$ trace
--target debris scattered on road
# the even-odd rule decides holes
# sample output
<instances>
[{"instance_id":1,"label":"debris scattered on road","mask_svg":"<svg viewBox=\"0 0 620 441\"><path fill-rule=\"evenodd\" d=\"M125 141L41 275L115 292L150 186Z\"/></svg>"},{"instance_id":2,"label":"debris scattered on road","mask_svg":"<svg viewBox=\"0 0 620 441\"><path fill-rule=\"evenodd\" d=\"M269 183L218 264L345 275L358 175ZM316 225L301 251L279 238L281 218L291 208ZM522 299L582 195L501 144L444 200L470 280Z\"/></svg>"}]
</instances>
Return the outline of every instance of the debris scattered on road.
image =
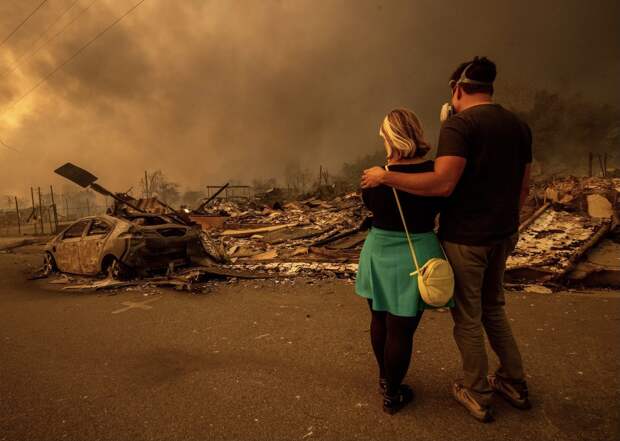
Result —
<instances>
[{"instance_id":1,"label":"debris scattered on road","mask_svg":"<svg viewBox=\"0 0 620 441\"><path fill-rule=\"evenodd\" d=\"M550 294L554 292L551 289L541 285L526 285L523 290L527 292L541 294Z\"/></svg>"}]
</instances>

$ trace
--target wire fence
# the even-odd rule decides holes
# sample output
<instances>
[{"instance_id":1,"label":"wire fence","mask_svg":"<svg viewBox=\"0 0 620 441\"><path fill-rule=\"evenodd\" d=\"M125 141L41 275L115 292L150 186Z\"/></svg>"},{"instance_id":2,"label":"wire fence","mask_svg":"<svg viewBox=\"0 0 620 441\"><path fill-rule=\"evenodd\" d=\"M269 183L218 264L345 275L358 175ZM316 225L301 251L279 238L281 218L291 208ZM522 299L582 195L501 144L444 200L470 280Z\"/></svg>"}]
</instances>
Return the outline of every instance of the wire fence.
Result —
<instances>
[{"instance_id":1,"label":"wire fence","mask_svg":"<svg viewBox=\"0 0 620 441\"><path fill-rule=\"evenodd\" d=\"M57 233L76 220L86 216L104 214L109 206L97 204L95 199L89 193L54 194L52 187L48 193L41 193L40 188L35 189L31 188L31 200L28 204L14 196L7 201L10 208L0 209L0 237L14 237L26 235L48 235Z\"/></svg>"}]
</instances>

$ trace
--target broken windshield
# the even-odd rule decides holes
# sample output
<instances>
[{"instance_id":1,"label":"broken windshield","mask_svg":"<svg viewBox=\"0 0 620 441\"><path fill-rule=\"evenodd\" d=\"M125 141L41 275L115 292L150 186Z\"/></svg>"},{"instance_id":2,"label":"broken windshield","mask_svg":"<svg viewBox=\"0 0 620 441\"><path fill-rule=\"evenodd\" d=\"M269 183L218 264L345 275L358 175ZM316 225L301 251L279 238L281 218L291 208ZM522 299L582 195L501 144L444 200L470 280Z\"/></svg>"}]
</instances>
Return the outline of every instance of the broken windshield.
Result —
<instances>
[{"instance_id":1,"label":"broken windshield","mask_svg":"<svg viewBox=\"0 0 620 441\"><path fill-rule=\"evenodd\" d=\"M161 216L131 216L126 218L131 222L136 225L143 226L154 226L167 224L172 222Z\"/></svg>"}]
</instances>

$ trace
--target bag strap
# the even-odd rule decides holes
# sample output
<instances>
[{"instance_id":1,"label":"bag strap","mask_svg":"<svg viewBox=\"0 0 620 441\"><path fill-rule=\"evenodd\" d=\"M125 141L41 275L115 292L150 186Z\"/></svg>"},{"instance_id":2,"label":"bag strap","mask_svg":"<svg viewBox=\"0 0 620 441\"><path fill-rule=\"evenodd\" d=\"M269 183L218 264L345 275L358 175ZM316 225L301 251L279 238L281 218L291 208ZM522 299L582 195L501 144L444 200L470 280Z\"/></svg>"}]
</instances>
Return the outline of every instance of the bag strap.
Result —
<instances>
[{"instance_id":1,"label":"bag strap","mask_svg":"<svg viewBox=\"0 0 620 441\"><path fill-rule=\"evenodd\" d=\"M415 252L414 246L409 234L407 227L406 222L399 199L396 189L393 187L391 187L394 195L399 212L403 226L405 231L408 243L410 252L416 270L409 275L413 275L419 272L420 269ZM439 244L445 259L448 260L447 256L443 247L440 242ZM388 165L385 165L385 170L390 171Z\"/></svg>"},{"instance_id":2,"label":"bag strap","mask_svg":"<svg viewBox=\"0 0 620 441\"><path fill-rule=\"evenodd\" d=\"M393 192L400 215L401 219L407 239L410 252L416 270L409 275L413 275L419 272L420 269L415 252L413 242L410 238L405 219L396 189L393 187L391 187ZM385 170L389 171L388 165L385 165Z\"/></svg>"}]
</instances>

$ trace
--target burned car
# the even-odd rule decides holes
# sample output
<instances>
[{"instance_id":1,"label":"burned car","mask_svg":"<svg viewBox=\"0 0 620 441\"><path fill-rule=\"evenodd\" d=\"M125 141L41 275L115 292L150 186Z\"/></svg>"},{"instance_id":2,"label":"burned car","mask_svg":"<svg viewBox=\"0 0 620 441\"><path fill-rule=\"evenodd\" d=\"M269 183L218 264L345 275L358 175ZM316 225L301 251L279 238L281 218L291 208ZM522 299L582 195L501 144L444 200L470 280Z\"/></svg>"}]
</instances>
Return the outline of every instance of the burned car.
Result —
<instances>
[{"instance_id":1,"label":"burned car","mask_svg":"<svg viewBox=\"0 0 620 441\"><path fill-rule=\"evenodd\" d=\"M80 219L68 227L49 242L45 249L45 268L48 273L55 270L72 274L93 275L106 272L116 278L126 278L133 274L142 275L169 267L170 263L177 264L188 263L191 257L200 254L203 248L200 237L200 227L183 225L166 216L146 213L140 213L121 217L107 215L93 216Z\"/></svg>"}]
</instances>

